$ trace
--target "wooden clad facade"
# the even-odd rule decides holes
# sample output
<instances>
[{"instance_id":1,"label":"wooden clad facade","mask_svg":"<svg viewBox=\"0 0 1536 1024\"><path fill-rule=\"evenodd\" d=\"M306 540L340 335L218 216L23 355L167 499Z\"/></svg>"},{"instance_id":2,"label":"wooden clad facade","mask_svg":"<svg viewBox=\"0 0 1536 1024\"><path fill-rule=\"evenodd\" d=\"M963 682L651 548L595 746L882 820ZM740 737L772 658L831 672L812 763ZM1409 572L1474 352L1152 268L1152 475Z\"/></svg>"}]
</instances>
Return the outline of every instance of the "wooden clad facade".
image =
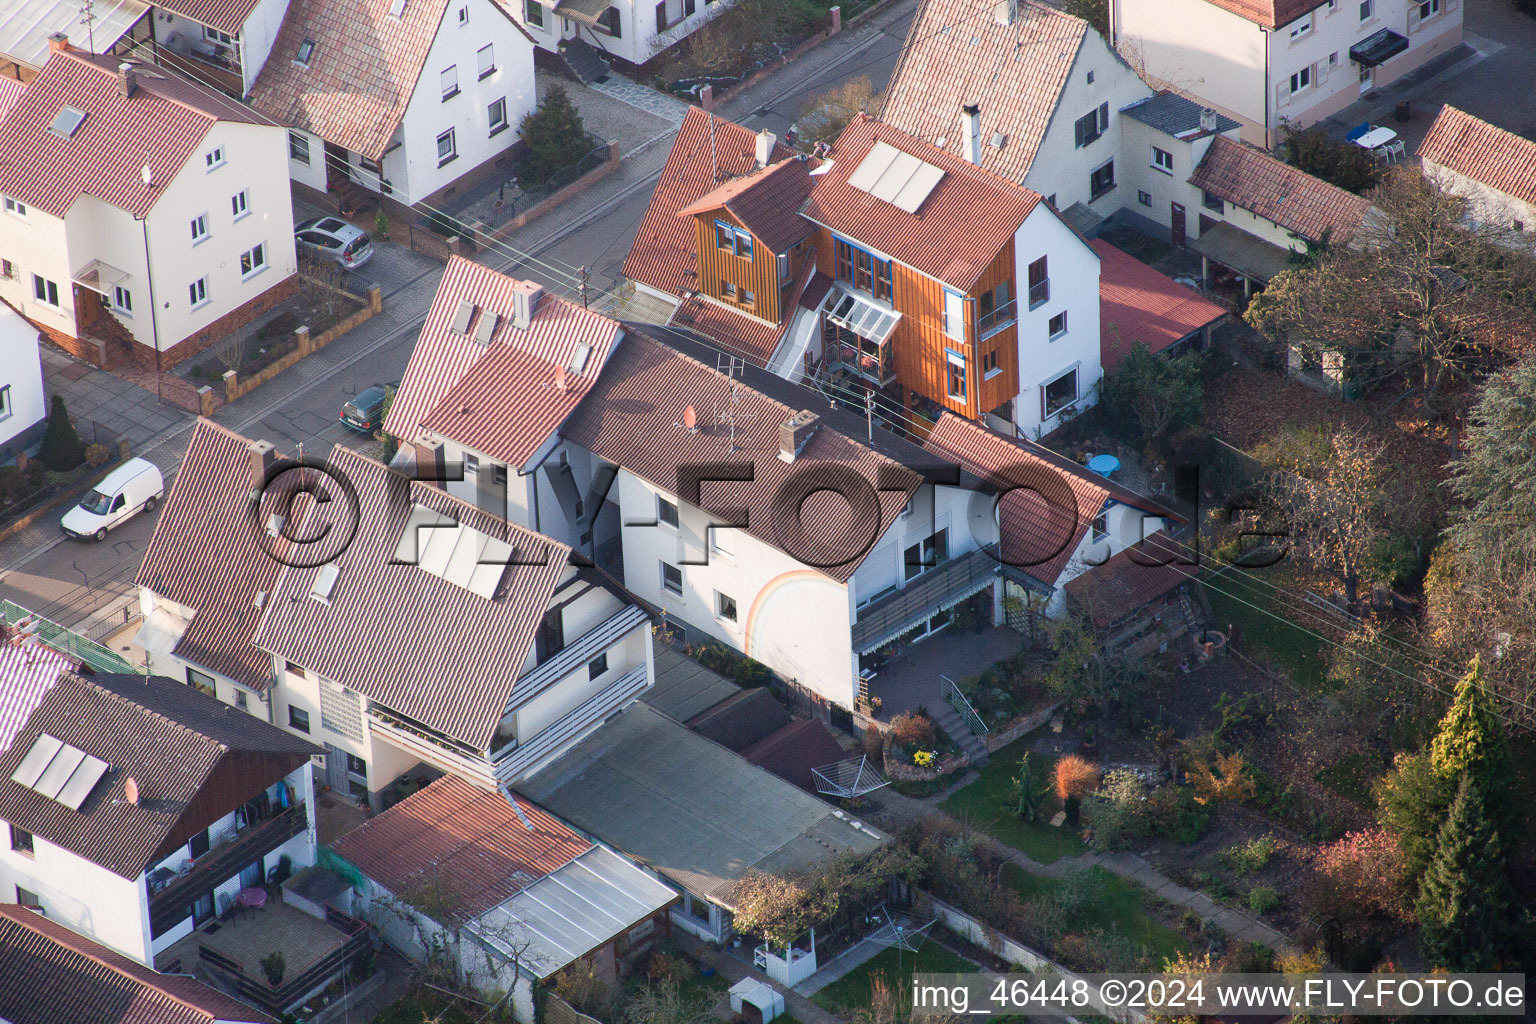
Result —
<instances>
[{"instance_id":1,"label":"wooden clad facade","mask_svg":"<svg viewBox=\"0 0 1536 1024\"><path fill-rule=\"evenodd\" d=\"M791 311L784 309L784 295L798 273L809 246L806 242L799 243L788 252L788 273L781 279L778 256L756 236L752 236L751 259L746 258L717 244L717 222L728 224L734 229L752 234L723 207L695 217L698 260L698 292L715 298L747 313L776 324ZM734 298L727 292L726 285L734 286ZM752 303L746 303L743 296L751 292Z\"/></svg>"}]
</instances>

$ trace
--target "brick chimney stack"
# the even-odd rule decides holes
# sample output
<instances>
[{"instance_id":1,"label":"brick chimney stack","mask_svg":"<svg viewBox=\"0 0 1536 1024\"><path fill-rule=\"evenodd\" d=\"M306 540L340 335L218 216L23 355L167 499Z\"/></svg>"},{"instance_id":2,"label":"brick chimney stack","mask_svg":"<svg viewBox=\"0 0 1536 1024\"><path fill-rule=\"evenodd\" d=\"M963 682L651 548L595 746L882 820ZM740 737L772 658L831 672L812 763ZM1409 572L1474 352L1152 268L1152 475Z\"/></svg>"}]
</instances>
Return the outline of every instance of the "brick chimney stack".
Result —
<instances>
[{"instance_id":1,"label":"brick chimney stack","mask_svg":"<svg viewBox=\"0 0 1536 1024\"><path fill-rule=\"evenodd\" d=\"M67 33L62 32L58 32L51 34L48 38L49 53L68 51L72 49Z\"/></svg>"},{"instance_id":2,"label":"brick chimney stack","mask_svg":"<svg viewBox=\"0 0 1536 1024\"><path fill-rule=\"evenodd\" d=\"M117 77L119 94L124 98L132 97L136 89L136 73L133 65L127 62L123 62L118 65Z\"/></svg>"}]
</instances>

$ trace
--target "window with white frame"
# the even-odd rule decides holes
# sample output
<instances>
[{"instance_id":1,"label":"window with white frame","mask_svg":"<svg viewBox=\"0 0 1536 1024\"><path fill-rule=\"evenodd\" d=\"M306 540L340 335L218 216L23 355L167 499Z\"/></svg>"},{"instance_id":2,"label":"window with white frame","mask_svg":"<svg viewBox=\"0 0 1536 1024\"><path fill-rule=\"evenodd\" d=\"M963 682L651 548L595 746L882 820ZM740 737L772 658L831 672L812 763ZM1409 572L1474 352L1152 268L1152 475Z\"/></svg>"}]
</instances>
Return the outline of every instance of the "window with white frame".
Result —
<instances>
[{"instance_id":1,"label":"window with white frame","mask_svg":"<svg viewBox=\"0 0 1536 1024\"><path fill-rule=\"evenodd\" d=\"M1174 165L1173 154L1156 146L1152 146L1152 167L1166 173L1172 174Z\"/></svg>"},{"instance_id":2,"label":"window with white frame","mask_svg":"<svg viewBox=\"0 0 1536 1024\"><path fill-rule=\"evenodd\" d=\"M469 24L470 14L468 6L462 6L458 8L458 25L464 26Z\"/></svg>"},{"instance_id":3,"label":"window with white frame","mask_svg":"<svg viewBox=\"0 0 1536 1024\"><path fill-rule=\"evenodd\" d=\"M952 399L965 402L967 395L967 384L966 361L964 355L951 349L945 349L946 375L946 393Z\"/></svg>"},{"instance_id":4,"label":"window with white frame","mask_svg":"<svg viewBox=\"0 0 1536 1024\"><path fill-rule=\"evenodd\" d=\"M657 495L657 521L674 529L678 529L680 524L678 507L674 502Z\"/></svg>"},{"instance_id":5,"label":"window with white frame","mask_svg":"<svg viewBox=\"0 0 1536 1024\"><path fill-rule=\"evenodd\" d=\"M1049 319L1048 325L1048 336L1050 340L1054 340L1064 335L1067 331L1067 312L1064 310Z\"/></svg>"},{"instance_id":6,"label":"window with white frame","mask_svg":"<svg viewBox=\"0 0 1536 1024\"><path fill-rule=\"evenodd\" d=\"M1042 400L1042 410L1044 418L1050 418L1075 403L1078 398L1078 371L1076 366L1041 386Z\"/></svg>"},{"instance_id":7,"label":"window with white frame","mask_svg":"<svg viewBox=\"0 0 1536 1024\"><path fill-rule=\"evenodd\" d=\"M455 128L448 131L438 136L436 140L439 168L457 158Z\"/></svg>"},{"instance_id":8,"label":"window with white frame","mask_svg":"<svg viewBox=\"0 0 1536 1024\"><path fill-rule=\"evenodd\" d=\"M730 558L734 557L733 541L730 535L730 528L724 527L715 527L710 530L710 545L712 553Z\"/></svg>"},{"instance_id":9,"label":"window with white frame","mask_svg":"<svg viewBox=\"0 0 1536 1024\"><path fill-rule=\"evenodd\" d=\"M11 395L11 385L0 386L0 420L8 419L13 413L13 405Z\"/></svg>"},{"instance_id":10,"label":"window with white frame","mask_svg":"<svg viewBox=\"0 0 1536 1024\"><path fill-rule=\"evenodd\" d=\"M1441 0L1424 0L1416 6L1418 6L1419 17L1420 21L1427 20L1437 15L1441 12L1442 6Z\"/></svg>"},{"instance_id":11,"label":"window with white frame","mask_svg":"<svg viewBox=\"0 0 1536 1024\"><path fill-rule=\"evenodd\" d=\"M240 271L243 279L248 279L265 269L267 265L264 243L260 243L250 249L241 253L240 260Z\"/></svg>"},{"instance_id":12,"label":"window with white frame","mask_svg":"<svg viewBox=\"0 0 1536 1024\"><path fill-rule=\"evenodd\" d=\"M1299 93L1310 87L1312 83L1312 67L1308 66L1291 75L1289 81L1289 89L1291 94Z\"/></svg>"},{"instance_id":13,"label":"window with white frame","mask_svg":"<svg viewBox=\"0 0 1536 1024\"><path fill-rule=\"evenodd\" d=\"M190 223L191 234L194 246L207 239L209 235L208 222L208 216L206 212L192 219Z\"/></svg>"},{"instance_id":14,"label":"window with white frame","mask_svg":"<svg viewBox=\"0 0 1536 1024\"><path fill-rule=\"evenodd\" d=\"M231 197L232 218L237 221L249 214L249 190L245 188Z\"/></svg>"},{"instance_id":15,"label":"window with white frame","mask_svg":"<svg viewBox=\"0 0 1536 1024\"><path fill-rule=\"evenodd\" d=\"M506 97L501 97L488 105L489 136L494 136L509 126L506 109Z\"/></svg>"},{"instance_id":16,"label":"window with white frame","mask_svg":"<svg viewBox=\"0 0 1536 1024\"><path fill-rule=\"evenodd\" d=\"M206 276L192 282L189 286L189 299L191 308L196 309L205 305L209 302L207 284L208 280Z\"/></svg>"},{"instance_id":17,"label":"window with white frame","mask_svg":"<svg viewBox=\"0 0 1536 1024\"><path fill-rule=\"evenodd\" d=\"M683 594L683 580L681 568L663 561L660 564L662 590L679 595Z\"/></svg>"},{"instance_id":18,"label":"window with white frame","mask_svg":"<svg viewBox=\"0 0 1536 1024\"><path fill-rule=\"evenodd\" d=\"M456 65L451 65L440 73L440 83L442 100L446 101L459 93Z\"/></svg>"},{"instance_id":19,"label":"window with white frame","mask_svg":"<svg viewBox=\"0 0 1536 1024\"><path fill-rule=\"evenodd\" d=\"M19 217L25 217L27 213L27 209L26 205L9 196L5 196L3 200L3 205L6 212Z\"/></svg>"},{"instance_id":20,"label":"window with white frame","mask_svg":"<svg viewBox=\"0 0 1536 1024\"><path fill-rule=\"evenodd\" d=\"M945 293L944 326L945 334L952 339L964 340L965 334L965 298L962 294L946 289Z\"/></svg>"},{"instance_id":21,"label":"window with white frame","mask_svg":"<svg viewBox=\"0 0 1536 1024\"><path fill-rule=\"evenodd\" d=\"M117 313L132 317L132 297L130 291L118 284L113 290L113 308Z\"/></svg>"},{"instance_id":22,"label":"window with white frame","mask_svg":"<svg viewBox=\"0 0 1536 1024\"><path fill-rule=\"evenodd\" d=\"M1313 16L1310 12L1291 24L1289 33L1290 39L1294 41L1310 33L1313 27Z\"/></svg>"},{"instance_id":23,"label":"window with white frame","mask_svg":"<svg viewBox=\"0 0 1536 1024\"><path fill-rule=\"evenodd\" d=\"M544 9L539 0L524 0L525 21L530 25L542 28L545 24Z\"/></svg>"},{"instance_id":24,"label":"window with white frame","mask_svg":"<svg viewBox=\"0 0 1536 1024\"><path fill-rule=\"evenodd\" d=\"M205 170L209 171L219 168L225 164L225 149L223 145L220 145L205 154Z\"/></svg>"},{"instance_id":25,"label":"window with white frame","mask_svg":"<svg viewBox=\"0 0 1536 1024\"><path fill-rule=\"evenodd\" d=\"M1360 0L1359 7L1359 21L1364 22L1369 21L1373 17L1374 11L1374 0Z\"/></svg>"},{"instance_id":26,"label":"window with white frame","mask_svg":"<svg viewBox=\"0 0 1536 1024\"><path fill-rule=\"evenodd\" d=\"M738 608L736 600L729 595L715 591L715 611L716 617L722 620L734 623L738 621Z\"/></svg>"},{"instance_id":27,"label":"window with white frame","mask_svg":"<svg viewBox=\"0 0 1536 1024\"><path fill-rule=\"evenodd\" d=\"M1137 200L1140 205L1148 207L1152 206L1152 198L1150 193L1143 190L1138 190Z\"/></svg>"},{"instance_id":28,"label":"window with white frame","mask_svg":"<svg viewBox=\"0 0 1536 1024\"><path fill-rule=\"evenodd\" d=\"M233 35L209 26L202 26L202 32L203 38L208 41L228 47L233 47L234 43L234 39Z\"/></svg>"},{"instance_id":29,"label":"window with white frame","mask_svg":"<svg viewBox=\"0 0 1536 1024\"><path fill-rule=\"evenodd\" d=\"M493 44L488 44L477 51L477 57L478 79L484 79L493 73L496 69Z\"/></svg>"},{"instance_id":30,"label":"window with white frame","mask_svg":"<svg viewBox=\"0 0 1536 1024\"><path fill-rule=\"evenodd\" d=\"M608 671L608 656L606 651L593 658L588 664L588 676L589 680L595 680L599 678Z\"/></svg>"},{"instance_id":31,"label":"window with white frame","mask_svg":"<svg viewBox=\"0 0 1536 1024\"><path fill-rule=\"evenodd\" d=\"M310 150L308 138L300 133L289 130L289 155L292 160L305 165L310 165Z\"/></svg>"},{"instance_id":32,"label":"window with white frame","mask_svg":"<svg viewBox=\"0 0 1536 1024\"><path fill-rule=\"evenodd\" d=\"M37 301L56 308L60 307L58 284L33 273L34 295Z\"/></svg>"}]
</instances>

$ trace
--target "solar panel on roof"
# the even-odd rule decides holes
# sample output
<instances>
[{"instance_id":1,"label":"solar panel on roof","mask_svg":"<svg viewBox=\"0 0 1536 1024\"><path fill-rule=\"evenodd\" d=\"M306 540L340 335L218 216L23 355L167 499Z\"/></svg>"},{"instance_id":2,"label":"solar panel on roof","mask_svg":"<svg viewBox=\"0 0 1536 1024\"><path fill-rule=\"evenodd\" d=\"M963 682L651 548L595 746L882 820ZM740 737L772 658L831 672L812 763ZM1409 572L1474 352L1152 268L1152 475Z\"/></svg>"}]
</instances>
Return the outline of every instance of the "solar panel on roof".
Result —
<instances>
[{"instance_id":1,"label":"solar panel on roof","mask_svg":"<svg viewBox=\"0 0 1536 1024\"><path fill-rule=\"evenodd\" d=\"M849 185L862 191L870 192L875 183L901 153L896 149L885 142L877 141L870 151L850 176Z\"/></svg>"},{"instance_id":2,"label":"solar panel on roof","mask_svg":"<svg viewBox=\"0 0 1536 1024\"><path fill-rule=\"evenodd\" d=\"M74 810L79 810L81 804L96 786L109 767L105 762L88 754L55 797L61 804Z\"/></svg>"},{"instance_id":3,"label":"solar panel on roof","mask_svg":"<svg viewBox=\"0 0 1536 1024\"><path fill-rule=\"evenodd\" d=\"M944 170L883 142L877 142L848 179L851 186L892 204L909 213L915 213L944 176Z\"/></svg>"},{"instance_id":4,"label":"solar panel on roof","mask_svg":"<svg viewBox=\"0 0 1536 1024\"><path fill-rule=\"evenodd\" d=\"M62 741L44 732L37 739L12 776L12 780L29 788L33 787L53 758L64 745Z\"/></svg>"},{"instance_id":5,"label":"solar panel on roof","mask_svg":"<svg viewBox=\"0 0 1536 1024\"><path fill-rule=\"evenodd\" d=\"M68 780L70 776L86 757L85 752L66 743L50 762L47 768L32 788L50 799L55 798Z\"/></svg>"},{"instance_id":6,"label":"solar panel on roof","mask_svg":"<svg viewBox=\"0 0 1536 1024\"><path fill-rule=\"evenodd\" d=\"M466 299L461 299L456 309L450 328L453 333L463 335L467 333L470 321L474 314L475 308L474 304Z\"/></svg>"}]
</instances>

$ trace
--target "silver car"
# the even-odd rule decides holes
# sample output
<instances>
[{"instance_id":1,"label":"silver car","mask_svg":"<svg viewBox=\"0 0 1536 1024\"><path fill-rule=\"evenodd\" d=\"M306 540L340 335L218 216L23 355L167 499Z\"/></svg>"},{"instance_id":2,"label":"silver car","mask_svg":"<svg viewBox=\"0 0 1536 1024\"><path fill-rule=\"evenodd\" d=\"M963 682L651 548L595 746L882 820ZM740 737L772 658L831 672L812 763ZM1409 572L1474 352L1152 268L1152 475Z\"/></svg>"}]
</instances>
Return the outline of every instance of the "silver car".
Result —
<instances>
[{"instance_id":1,"label":"silver car","mask_svg":"<svg viewBox=\"0 0 1536 1024\"><path fill-rule=\"evenodd\" d=\"M315 256L332 261L348 270L355 270L368 262L374 254L369 234L340 218L327 216L304 221L295 227L296 240L300 248Z\"/></svg>"}]
</instances>

